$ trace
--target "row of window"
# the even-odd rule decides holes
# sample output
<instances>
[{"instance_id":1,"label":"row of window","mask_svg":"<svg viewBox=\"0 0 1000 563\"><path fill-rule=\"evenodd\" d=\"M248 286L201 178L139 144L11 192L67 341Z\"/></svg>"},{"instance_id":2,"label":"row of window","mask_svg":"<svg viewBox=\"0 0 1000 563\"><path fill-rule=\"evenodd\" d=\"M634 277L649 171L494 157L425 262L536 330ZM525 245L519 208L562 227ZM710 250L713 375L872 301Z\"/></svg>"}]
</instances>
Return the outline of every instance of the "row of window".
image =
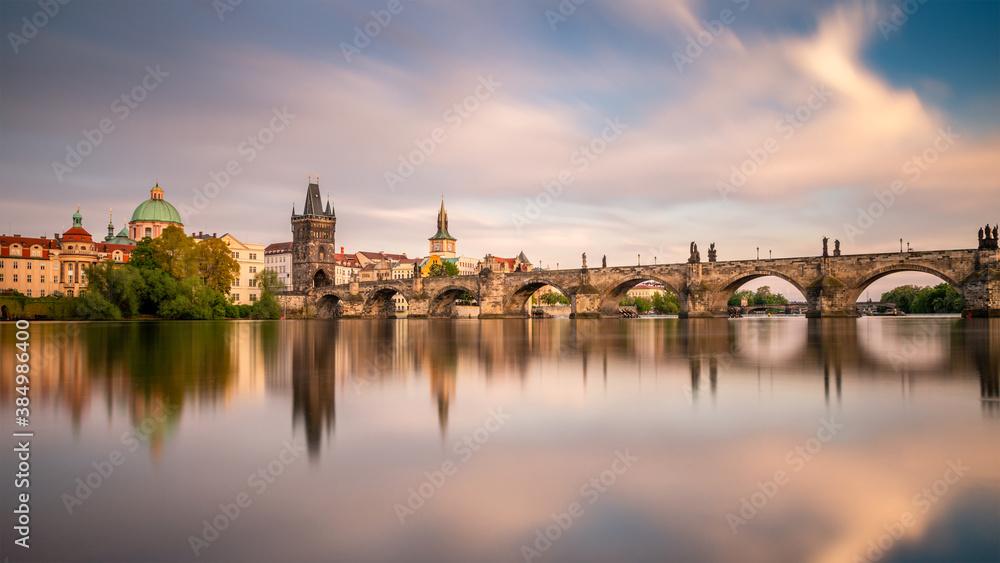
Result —
<instances>
[{"instance_id":1,"label":"row of window","mask_svg":"<svg viewBox=\"0 0 1000 563\"><path fill-rule=\"evenodd\" d=\"M19 260L12 260L12 269L19 269ZM26 269L32 269L34 261L26 261ZM5 261L0 259L0 269L5 268ZM40 269L42 270L46 269L46 265L43 261L40 265Z\"/></svg>"},{"instance_id":2,"label":"row of window","mask_svg":"<svg viewBox=\"0 0 1000 563\"><path fill-rule=\"evenodd\" d=\"M231 253L233 258L237 260L241 259L240 258L240 254L239 251L232 251ZM249 260L257 260L257 253L252 252L247 254L249 254Z\"/></svg>"},{"instance_id":3,"label":"row of window","mask_svg":"<svg viewBox=\"0 0 1000 563\"><path fill-rule=\"evenodd\" d=\"M249 297L251 302L255 302L257 299L257 295L253 294L252 293ZM234 294L234 302L236 303L240 302L240 295L238 294Z\"/></svg>"}]
</instances>

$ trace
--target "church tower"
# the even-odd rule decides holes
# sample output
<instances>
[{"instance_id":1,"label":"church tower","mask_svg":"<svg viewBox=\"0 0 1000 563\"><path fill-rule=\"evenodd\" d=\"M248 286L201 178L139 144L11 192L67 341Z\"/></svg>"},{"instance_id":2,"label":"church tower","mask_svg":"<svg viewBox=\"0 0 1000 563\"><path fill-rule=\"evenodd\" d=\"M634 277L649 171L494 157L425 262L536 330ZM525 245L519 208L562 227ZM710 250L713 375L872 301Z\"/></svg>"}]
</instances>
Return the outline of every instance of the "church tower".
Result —
<instances>
[{"instance_id":1,"label":"church tower","mask_svg":"<svg viewBox=\"0 0 1000 563\"><path fill-rule=\"evenodd\" d=\"M456 244L457 240L448 233L448 217L444 206L443 195L437 222L437 231L435 235L429 238L429 247L430 255L435 255L441 258L456 258Z\"/></svg>"},{"instance_id":2,"label":"church tower","mask_svg":"<svg viewBox=\"0 0 1000 563\"><path fill-rule=\"evenodd\" d=\"M307 291L315 287L322 287L333 283L335 271L335 234L336 218L329 197L325 208L323 207L317 178L316 184L310 181L307 190L305 203L302 214L296 214L293 204L291 226L293 235L292 250L292 286L295 291Z\"/></svg>"}]
</instances>

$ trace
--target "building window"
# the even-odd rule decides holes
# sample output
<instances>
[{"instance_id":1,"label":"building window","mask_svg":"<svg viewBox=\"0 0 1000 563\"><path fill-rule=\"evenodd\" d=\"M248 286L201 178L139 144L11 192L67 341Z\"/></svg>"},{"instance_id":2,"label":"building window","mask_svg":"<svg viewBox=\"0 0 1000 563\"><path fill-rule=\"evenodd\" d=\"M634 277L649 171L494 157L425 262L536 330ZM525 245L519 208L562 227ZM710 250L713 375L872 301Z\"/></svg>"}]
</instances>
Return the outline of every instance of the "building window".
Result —
<instances>
[{"instance_id":1,"label":"building window","mask_svg":"<svg viewBox=\"0 0 1000 563\"><path fill-rule=\"evenodd\" d=\"M59 283L59 277L58 275L54 275L53 278L53 283Z\"/></svg>"},{"instance_id":2,"label":"building window","mask_svg":"<svg viewBox=\"0 0 1000 563\"><path fill-rule=\"evenodd\" d=\"M40 282L43 283L45 282L45 277L46 276L42 275L40 277Z\"/></svg>"},{"instance_id":3,"label":"building window","mask_svg":"<svg viewBox=\"0 0 1000 563\"><path fill-rule=\"evenodd\" d=\"M152 230L150 227L146 227L145 230L145 234L144 236L148 237L152 237Z\"/></svg>"},{"instance_id":4,"label":"building window","mask_svg":"<svg viewBox=\"0 0 1000 563\"><path fill-rule=\"evenodd\" d=\"M13 274L13 281L14 283L18 282L18 274Z\"/></svg>"},{"instance_id":5,"label":"building window","mask_svg":"<svg viewBox=\"0 0 1000 563\"><path fill-rule=\"evenodd\" d=\"M256 253L250 253L250 260L256 260L257 258L257 257Z\"/></svg>"},{"instance_id":6,"label":"building window","mask_svg":"<svg viewBox=\"0 0 1000 563\"><path fill-rule=\"evenodd\" d=\"M32 297L32 291L30 288L26 290L26 296L28 297Z\"/></svg>"},{"instance_id":7,"label":"building window","mask_svg":"<svg viewBox=\"0 0 1000 563\"><path fill-rule=\"evenodd\" d=\"M4 274L0 273L0 282L1 282L5 281L3 279L3 275Z\"/></svg>"},{"instance_id":8,"label":"building window","mask_svg":"<svg viewBox=\"0 0 1000 563\"><path fill-rule=\"evenodd\" d=\"M44 289L41 289L40 292L40 297L45 297L45 293L46 293Z\"/></svg>"},{"instance_id":9,"label":"building window","mask_svg":"<svg viewBox=\"0 0 1000 563\"><path fill-rule=\"evenodd\" d=\"M239 287L239 280L240 279L236 278L233 283L233 287Z\"/></svg>"},{"instance_id":10,"label":"building window","mask_svg":"<svg viewBox=\"0 0 1000 563\"><path fill-rule=\"evenodd\" d=\"M0 260L0 268L4 268L4 261L2 260Z\"/></svg>"},{"instance_id":11,"label":"building window","mask_svg":"<svg viewBox=\"0 0 1000 563\"><path fill-rule=\"evenodd\" d=\"M32 266L33 264L30 260L27 264L27 269L32 269Z\"/></svg>"},{"instance_id":12,"label":"building window","mask_svg":"<svg viewBox=\"0 0 1000 563\"><path fill-rule=\"evenodd\" d=\"M27 283L31 283L32 279L32 277L29 273L26 277L26 279Z\"/></svg>"},{"instance_id":13,"label":"building window","mask_svg":"<svg viewBox=\"0 0 1000 563\"><path fill-rule=\"evenodd\" d=\"M251 302L255 302L257 297L255 294L251 294L250 296L250 300Z\"/></svg>"},{"instance_id":14,"label":"building window","mask_svg":"<svg viewBox=\"0 0 1000 563\"><path fill-rule=\"evenodd\" d=\"M39 265L41 270L45 270L46 268L46 264L43 263Z\"/></svg>"},{"instance_id":15,"label":"building window","mask_svg":"<svg viewBox=\"0 0 1000 563\"><path fill-rule=\"evenodd\" d=\"M14 260L13 263L13 267L14 269L18 269L19 262L16 260Z\"/></svg>"},{"instance_id":16,"label":"building window","mask_svg":"<svg viewBox=\"0 0 1000 563\"><path fill-rule=\"evenodd\" d=\"M67 296L69 297L73 297L74 295L74 290L70 289L68 289L67 292Z\"/></svg>"},{"instance_id":17,"label":"building window","mask_svg":"<svg viewBox=\"0 0 1000 563\"><path fill-rule=\"evenodd\" d=\"M238 303L240 300L240 295L238 294L234 294L234 302Z\"/></svg>"},{"instance_id":18,"label":"building window","mask_svg":"<svg viewBox=\"0 0 1000 563\"><path fill-rule=\"evenodd\" d=\"M234 251L233 254L234 259L239 260L240 258L239 253L238 251Z\"/></svg>"}]
</instances>

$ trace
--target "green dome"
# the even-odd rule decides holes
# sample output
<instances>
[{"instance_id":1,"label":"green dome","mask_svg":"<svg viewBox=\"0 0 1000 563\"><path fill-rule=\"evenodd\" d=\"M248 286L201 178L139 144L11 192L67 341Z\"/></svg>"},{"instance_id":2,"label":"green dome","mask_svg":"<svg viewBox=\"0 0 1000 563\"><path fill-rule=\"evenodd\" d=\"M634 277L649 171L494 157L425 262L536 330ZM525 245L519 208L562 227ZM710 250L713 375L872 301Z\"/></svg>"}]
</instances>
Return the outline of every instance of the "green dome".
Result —
<instances>
[{"instance_id":1,"label":"green dome","mask_svg":"<svg viewBox=\"0 0 1000 563\"><path fill-rule=\"evenodd\" d=\"M181 218L178 212L173 205L162 199L152 199L152 198L141 203L135 210L130 221L155 221L182 224Z\"/></svg>"}]
</instances>

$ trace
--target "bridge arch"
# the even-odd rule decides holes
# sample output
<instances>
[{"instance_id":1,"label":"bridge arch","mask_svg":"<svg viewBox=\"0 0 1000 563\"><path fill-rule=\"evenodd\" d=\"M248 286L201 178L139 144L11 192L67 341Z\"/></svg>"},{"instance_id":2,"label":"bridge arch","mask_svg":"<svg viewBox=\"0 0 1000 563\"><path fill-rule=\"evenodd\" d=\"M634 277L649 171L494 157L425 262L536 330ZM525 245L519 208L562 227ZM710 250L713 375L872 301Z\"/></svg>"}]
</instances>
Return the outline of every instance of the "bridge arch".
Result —
<instances>
[{"instance_id":1,"label":"bridge arch","mask_svg":"<svg viewBox=\"0 0 1000 563\"><path fill-rule=\"evenodd\" d=\"M601 296L600 312L604 315L617 316L619 313L619 303L626 296L628 291L646 281L654 281L663 285L665 289L671 291L680 302L681 312L686 311L686 304L682 298L680 291L672 284L659 277L653 276L634 274L622 279L616 280L611 288L603 292Z\"/></svg>"},{"instance_id":2,"label":"bridge arch","mask_svg":"<svg viewBox=\"0 0 1000 563\"><path fill-rule=\"evenodd\" d=\"M735 294L738 289L750 281L764 277L776 277L791 284L795 289L799 291L805 300L807 293L806 288L801 282L781 271L767 269L769 270L756 270L749 272L741 273L726 280L719 285L713 296L712 303L713 310L725 310L728 306L729 299Z\"/></svg>"},{"instance_id":3,"label":"bridge arch","mask_svg":"<svg viewBox=\"0 0 1000 563\"><path fill-rule=\"evenodd\" d=\"M537 291L546 286L550 286L555 288L566 297L571 299L572 292L574 288L568 290L552 280L548 280L543 278L532 277L522 280L518 280L519 285L511 293L505 300L504 305L505 315L512 316L524 315L526 305L530 297Z\"/></svg>"},{"instance_id":4,"label":"bridge arch","mask_svg":"<svg viewBox=\"0 0 1000 563\"><path fill-rule=\"evenodd\" d=\"M860 276L855 284L851 285L846 296L848 306L853 306L869 285L882 278L891 274L902 272L920 272L930 274L949 284L964 298L962 285L950 276L939 270L926 265L909 263L899 263L877 268Z\"/></svg>"},{"instance_id":5,"label":"bridge arch","mask_svg":"<svg viewBox=\"0 0 1000 563\"><path fill-rule=\"evenodd\" d=\"M333 280L321 267L314 275L312 280L314 288L321 288L333 285Z\"/></svg>"},{"instance_id":6,"label":"bridge arch","mask_svg":"<svg viewBox=\"0 0 1000 563\"><path fill-rule=\"evenodd\" d=\"M317 300L316 311L317 318L336 318L341 316L343 312L343 305L341 297L333 292L322 296Z\"/></svg>"},{"instance_id":7,"label":"bridge arch","mask_svg":"<svg viewBox=\"0 0 1000 563\"><path fill-rule=\"evenodd\" d=\"M369 294L365 300L363 311L364 317L373 317L394 318L397 316L394 298L398 293L409 302L411 297L406 290L401 284L390 283L375 287Z\"/></svg>"},{"instance_id":8,"label":"bridge arch","mask_svg":"<svg viewBox=\"0 0 1000 563\"><path fill-rule=\"evenodd\" d=\"M478 287L474 289L458 285L450 285L438 290L437 290L431 298L429 306L428 315L438 317L448 317L453 316L455 303L461 295L468 293L478 302L479 298Z\"/></svg>"}]
</instances>

